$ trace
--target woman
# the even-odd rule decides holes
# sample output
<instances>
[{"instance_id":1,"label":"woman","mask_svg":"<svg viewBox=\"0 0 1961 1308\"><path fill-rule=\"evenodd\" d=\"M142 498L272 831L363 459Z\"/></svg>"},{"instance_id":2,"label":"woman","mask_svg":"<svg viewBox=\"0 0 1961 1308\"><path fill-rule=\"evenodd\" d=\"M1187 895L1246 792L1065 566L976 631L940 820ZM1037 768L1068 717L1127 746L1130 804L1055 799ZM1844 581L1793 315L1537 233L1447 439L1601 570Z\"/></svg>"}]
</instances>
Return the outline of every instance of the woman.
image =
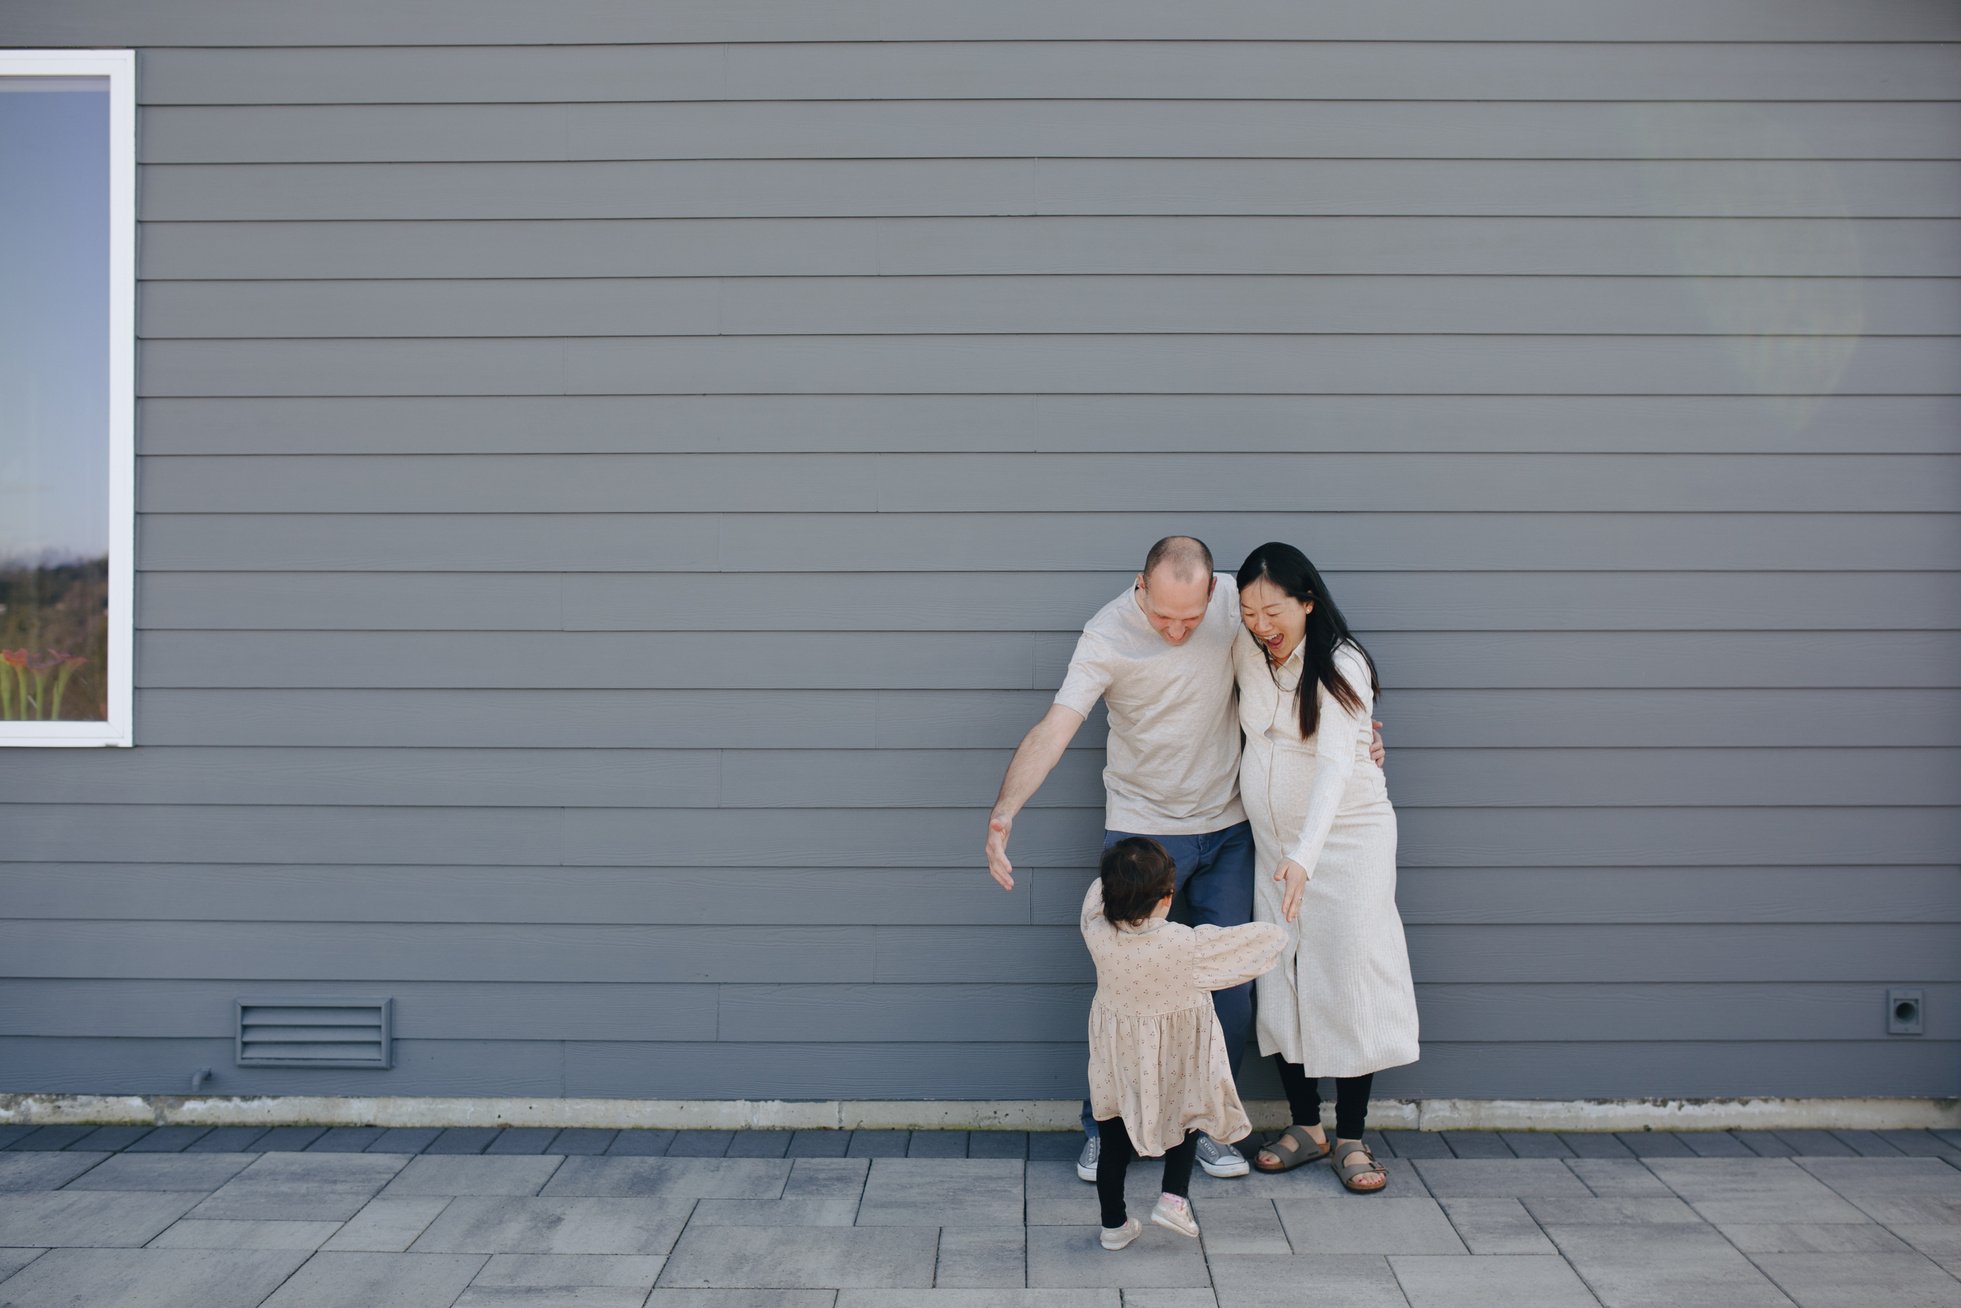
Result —
<instances>
[{"instance_id":1,"label":"woman","mask_svg":"<svg viewBox=\"0 0 1961 1308\"><path fill-rule=\"evenodd\" d=\"M1312 563L1293 546L1271 542L1254 550L1237 573L1243 629L1235 638L1234 659L1244 743L1239 789L1255 835L1255 919L1294 924L1296 944L1256 985L1259 1048L1276 1059L1294 1123L1255 1157L1254 1167L1275 1173L1329 1156L1345 1189L1376 1194L1387 1185L1386 1173L1362 1139L1372 1073L1418 1059L1418 1024L1406 947L1395 900L1396 824L1382 772L1370 759L1370 713L1379 690L1372 661L1352 635ZM1336 1140L1330 1145L1320 1125L1319 1077L1336 1078Z\"/></svg>"}]
</instances>

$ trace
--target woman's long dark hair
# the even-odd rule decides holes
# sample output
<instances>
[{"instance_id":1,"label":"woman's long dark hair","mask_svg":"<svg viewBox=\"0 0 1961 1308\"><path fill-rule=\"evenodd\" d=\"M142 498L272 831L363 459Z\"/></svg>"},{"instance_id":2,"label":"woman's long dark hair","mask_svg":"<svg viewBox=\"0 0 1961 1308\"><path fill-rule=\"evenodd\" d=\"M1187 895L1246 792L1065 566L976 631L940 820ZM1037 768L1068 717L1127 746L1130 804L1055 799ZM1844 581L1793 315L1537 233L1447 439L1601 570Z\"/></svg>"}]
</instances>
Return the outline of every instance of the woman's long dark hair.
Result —
<instances>
[{"instance_id":1,"label":"woman's long dark hair","mask_svg":"<svg viewBox=\"0 0 1961 1308\"><path fill-rule=\"evenodd\" d=\"M1302 642L1304 668L1343 706L1352 712L1362 708L1362 698L1335 666L1334 653L1344 641L1359 651L1369 671L1371 694L1380 697L1374 660L1351 633L1347 622L1333 601L1317 569L1301 551L1286 543L1270 542L1255 549L1239 568L1235 582L1241 591L1263 578L1297 601L1313 601ZM1305 674L1295 690L1301 736L1312 737L1318 725L1318 695L1306 692L1312 681ZM1268 653L1270 673L1274 670Z\"/></svg>"}]
</instances>

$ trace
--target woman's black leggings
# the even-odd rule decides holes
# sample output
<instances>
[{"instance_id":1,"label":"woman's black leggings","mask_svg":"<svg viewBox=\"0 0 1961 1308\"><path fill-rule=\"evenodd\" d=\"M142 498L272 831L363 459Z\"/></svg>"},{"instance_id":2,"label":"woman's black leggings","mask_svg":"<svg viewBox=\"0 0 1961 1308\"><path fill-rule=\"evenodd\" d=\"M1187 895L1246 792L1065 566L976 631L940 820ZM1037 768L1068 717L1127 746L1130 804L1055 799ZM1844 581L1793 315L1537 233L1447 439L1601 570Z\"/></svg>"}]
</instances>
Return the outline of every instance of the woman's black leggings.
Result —
<instances>
[{"instance_id":1,"label":"woman's black leggings","mask_svg":"<svg viewBox=\"0 0 1961 1308\"><path fill-rule=\"evenodd\" d=\"M1103 1228L1113 1229L1125 1225L1127 1213L1124 1195L1127 1170L1136 1154L1121 1118L1097 1120L1100 1142L1096 1182ZM1196 1155L1197 1133L1188 1133L1184 1140L1166 1152L1162 1192L1188 1198L1192 1170Z\"/></svg>"},{"instance_id":2,"label":"woman's black leggings","mask_svg":"<svg viewBox=\"0 0 1961 1308\"><path fill-rule=\"evenodd\" d=\"M1289 1063L1277 1054L1274 1059L1284 1091L1288 1098L1293 1124L1314 1125L1320 1123L1322 1102L1319 1092L1319 1078L1307 1076L1301 1064ZM1356 1077L1336 1078L1336 1139L1361 1139L1365 1128L1372 1073Z\"/></svg>"}]
</instances>

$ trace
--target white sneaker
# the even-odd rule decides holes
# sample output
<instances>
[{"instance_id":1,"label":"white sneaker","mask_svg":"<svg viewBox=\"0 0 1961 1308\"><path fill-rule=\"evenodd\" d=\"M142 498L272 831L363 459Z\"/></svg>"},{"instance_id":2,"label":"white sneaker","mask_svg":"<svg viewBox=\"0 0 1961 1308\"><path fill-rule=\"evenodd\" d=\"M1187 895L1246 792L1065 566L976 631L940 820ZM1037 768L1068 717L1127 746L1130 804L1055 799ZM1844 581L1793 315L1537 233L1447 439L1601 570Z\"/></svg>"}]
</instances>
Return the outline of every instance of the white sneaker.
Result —
<instances>
[{"instance_id":1,"label":"white sneaker","mask_svg":"<svg viewBox=\"0 0 1961 1308\"><path fill-rule=\"evenodd\" d=\"M1124 1225L1118 1228L1102 1228L1100 1234L1100 1243L1104 1249L1113 1251L1123 1249L1135 1240L1142 1231L1142 1223L1133 1217L1127 1219Z\"/></svg>"},{"instance_id":2,"label":"white sneaker","mask_svg":"<svg viewBox=\"0 0 1961 1308\"><path fill-rule=\"evenodd\" d=\"M1201 1134L1196 1146L1197 1160L1206 1173L1215 1178L1225 1179L1243 1177L1249 1174L1250 1169L1248 1161L1231 1145L1214 1140L1209 1135Z\"/></svg>"},{"instance_id":3,"label":"white sneaker","mask_svg":"<svg viewBox=\"0 0 1961 1308\"><path fill-rule=\"evenodd\" d=\"M1200 1230L1187 1199L1163 1192L1150 1215L1153 1223L1194 1238L1199 1236Z\"/></svg>"},{"instance_id":4,"label":"white sneaker","mask_svg":"<svg viewBox=\"0 0 1961 1308\"><path fill-rule=\"evenodd\" d=\"M1089 1136L1080 1154L1075 1168L1080 1180L1092 1183L1096 1182L1100 1151L1100 1136Z\"/></svg>"}]
</instances>

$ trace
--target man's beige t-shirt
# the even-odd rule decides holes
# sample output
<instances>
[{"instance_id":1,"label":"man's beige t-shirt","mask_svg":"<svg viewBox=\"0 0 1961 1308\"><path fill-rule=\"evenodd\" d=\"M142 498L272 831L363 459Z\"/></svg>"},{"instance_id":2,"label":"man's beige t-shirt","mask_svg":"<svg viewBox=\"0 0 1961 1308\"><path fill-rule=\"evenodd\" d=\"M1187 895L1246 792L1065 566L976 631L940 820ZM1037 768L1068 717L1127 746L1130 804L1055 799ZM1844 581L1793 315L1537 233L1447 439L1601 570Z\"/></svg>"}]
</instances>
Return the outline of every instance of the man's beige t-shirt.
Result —
<instances>
[{"instance_id":1,"label":"man's beige t-shirt","mask_svg":"<svg viewBox=\"0 0 1961 1308\"><path fill-rule=\"evenodd\" d=\"M1151 627L1129 586L1090 620L1077 643L1066 678L1054 701L1087 717L1100 697L1108 706L1106 829L1146 835L1197 835L1221 830L1246 820L1236 791L1241 739L1236 713L1231 648L1239 623L1235 578L1220 573L1206 615L1182 645L1171 645Z\"/></svg>"}]
</instances>

